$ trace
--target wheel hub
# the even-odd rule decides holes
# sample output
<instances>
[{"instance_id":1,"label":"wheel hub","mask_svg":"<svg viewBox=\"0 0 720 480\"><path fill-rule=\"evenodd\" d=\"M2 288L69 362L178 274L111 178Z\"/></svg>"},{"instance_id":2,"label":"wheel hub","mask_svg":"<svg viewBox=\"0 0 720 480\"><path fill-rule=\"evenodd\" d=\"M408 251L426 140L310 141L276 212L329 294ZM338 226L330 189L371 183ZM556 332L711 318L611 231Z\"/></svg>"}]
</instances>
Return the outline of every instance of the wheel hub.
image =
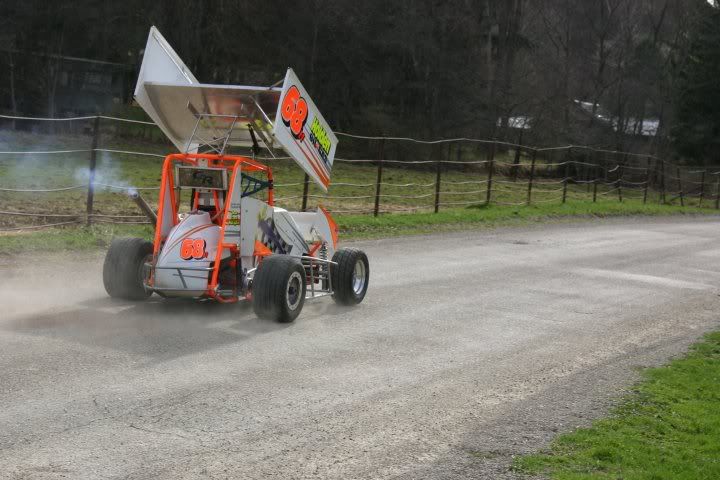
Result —
<instances>
[{"instance_id":1,"label":"wheel hub","mask_svg":"<svg viewBox=\"0 0 720 480\"><path fill-rule=\"evenodd\" d=\"M356 295L361 295L365 287L366 277L366 268L364 263L362 259L358 259L355 265L353 273L352 282L352 286L353 290Z\"/></svg>"},{"instance_id":2,"label":"wheel hub","mask_svg":"<svg viewBox=\"0 0 720 480\"><path fill-rule=\"evenodd\" d=\"M298 272L293 272L290 277L287 284L286 293L286 300L289 310L295 310L300 303L302 294L302 282L303 280Z\"/></svg>"}]
</instances>

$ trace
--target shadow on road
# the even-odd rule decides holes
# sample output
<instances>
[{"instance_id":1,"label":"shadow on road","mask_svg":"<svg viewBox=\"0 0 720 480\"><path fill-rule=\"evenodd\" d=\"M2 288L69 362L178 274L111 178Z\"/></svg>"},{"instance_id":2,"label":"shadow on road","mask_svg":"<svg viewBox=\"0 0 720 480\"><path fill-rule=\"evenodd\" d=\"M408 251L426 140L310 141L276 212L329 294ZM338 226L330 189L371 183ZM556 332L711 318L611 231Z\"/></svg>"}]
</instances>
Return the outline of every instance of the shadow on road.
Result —
<instances>
[{"instance_id":1,"label":"shadow on road","mask_svg":"<svg viewBox=\"0 0 720 480\"><path fill-rule=\"evenodd\" d=\"M95 347L104 347L144 357L153 362L168 360L230 344L242 342L255 336L280 330L292 326L258 319L254 314L250 305L244 302L232 305L176 299L167 300L154 297L148 301L136 303L103 298L92 299L60 311L50 311L22 316L4 324L4 329L24 334L43 336Z\"/></svg>"}]
</instances>

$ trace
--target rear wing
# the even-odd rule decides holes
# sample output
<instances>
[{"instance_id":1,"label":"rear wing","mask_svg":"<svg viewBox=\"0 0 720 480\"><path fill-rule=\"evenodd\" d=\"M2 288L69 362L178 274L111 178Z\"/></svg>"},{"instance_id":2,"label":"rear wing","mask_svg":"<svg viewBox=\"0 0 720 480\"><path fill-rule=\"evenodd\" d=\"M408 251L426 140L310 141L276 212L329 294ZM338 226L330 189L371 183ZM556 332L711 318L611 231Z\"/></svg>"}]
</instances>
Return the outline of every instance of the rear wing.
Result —
<instances>
[{"instance_id":1,"label":"rear wing","mask_svg":"<svg viewBox=\"0 0 720 480\"><path fill-rule=\"evenodd\" d=\"M283 148L325 192L329 186L333 162L338 142L337 138L316 106L292 69L288 69L284 81L273 129L273 135Z\"/></svg>"},{"instance_id":2,"label":"rear wing","mask_svg":"<svg viewBox=\"0 0 720 480\"><path fill-rule=\"evenodd\" d=\"M198 81L157 29L151 27L134 95L138 103L179 150L186 153L202 151L223 154L228 146L248 146L256 142L266 147L272 156L275 147L281 147L325 192L329 186L331 171L338 140L293 71L288 68L282 88L203 84ZM276 113L273 121L272 112Z\"/></svg>"}]
</instances>

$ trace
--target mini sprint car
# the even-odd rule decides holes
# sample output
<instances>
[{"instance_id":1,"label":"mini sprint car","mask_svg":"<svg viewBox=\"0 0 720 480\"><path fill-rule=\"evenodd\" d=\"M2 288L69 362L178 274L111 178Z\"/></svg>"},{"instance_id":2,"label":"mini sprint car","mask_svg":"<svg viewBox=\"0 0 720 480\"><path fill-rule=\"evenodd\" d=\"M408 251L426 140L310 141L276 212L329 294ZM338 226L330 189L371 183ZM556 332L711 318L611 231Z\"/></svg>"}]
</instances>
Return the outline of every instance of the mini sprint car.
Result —
<instances>
[{"instance_id":1,"label":"mini sprint car","mask_svg":"<svg viewBox=\"0 0 720 480\"><path fill-rule=\"evenodd\" d=\"M153 243L137 238L117 238L111 243L103 266L103 284L111 297L142 301L155 293L161 296L216 300L225 304L251 299L255 313L261 318L290 323L300 314L306 299L330 295L340 305L356 305L364 299L369 283L369 265L366 253L354 248L338 248L338 228L328 211L319 206L315 212L291 212L275 206L272 169L254 158L262 146L272 157L279 146L326 192L338 141L291 69L287 71L282 88L211 85L199 83L158 31L151 28L134 98L182 153L168 154L163 163L157 214L134 192L129 193L156 224ZM251 147L252 156L226 154L227 147ZM275 122L265 112L276 109Z\"/></svg>"}]
</instances>

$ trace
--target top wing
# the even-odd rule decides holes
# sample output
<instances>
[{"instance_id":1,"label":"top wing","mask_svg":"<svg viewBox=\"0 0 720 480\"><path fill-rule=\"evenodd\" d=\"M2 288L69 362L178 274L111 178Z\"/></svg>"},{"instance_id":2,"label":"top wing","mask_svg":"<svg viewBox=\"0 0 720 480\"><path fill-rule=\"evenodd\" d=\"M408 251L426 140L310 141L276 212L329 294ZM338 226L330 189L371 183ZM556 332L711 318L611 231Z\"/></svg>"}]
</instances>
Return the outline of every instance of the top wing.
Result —
<instances>
[{"instance_id":1,"label":"top wing","mask_svg":"<svg viewBox=\"0 0 720 480\"><path fill-rule=\"evenodd\" d=\"M214 141L227 141L226 145L243 146L253 145L249 125L257 134L258 140L270 147L267 143L272 143L272 123L265 113L276 110L281 90L255 87L199 84L185 85L149 82L145 84L147 98L156 116L155 120L180 151L194 151L199 143L210 144Z\"/></svg>"},{"instance_id":2,"label":"top wing","mask_svg":"<svg viewBox=\"0 0 720 480\"><path fill-rule=\"evenodd\" d=\"M333 162L338 142L336 137L292 69L288 69L285 78L273 128L274 137L283 148L325 192L329 186Z\"/></svg>"},{"instance_id":3,"label":"top wing","mask_svg":"<svg viewBox=\"0 0 720 480\"><path fill-rule=\"evenodd\" d=\"M196 151L200 144L211 145L215 142L231 145L250 146L252 139L249 126L257 135L258 139L271 151L277 142L287 153L325 192L328 188L337 144L337 138L292 69L287 70L282 89L261 87L201 84L156 28L151 27L135 92L135 99L165 134L181 152ZM268 115L276 111L274 123Z\"/></svg>"},{"instance_id":4,"label":"top wing","mask_svg":"<svg viewBox=\"0 0 720 480\"><path fill-rule=\"evenodd\" d=\"M150 100L146 87L146 83L151 82L167 83L181 85L191 85L198 84L197 80L189 69L183 62L158 30L153 26L150 30L137 83L134 94L136 101L176 146L179 150L183 151L184 143L172 135L169 128L164 119Z\"/></svg>"}]
</instances>

